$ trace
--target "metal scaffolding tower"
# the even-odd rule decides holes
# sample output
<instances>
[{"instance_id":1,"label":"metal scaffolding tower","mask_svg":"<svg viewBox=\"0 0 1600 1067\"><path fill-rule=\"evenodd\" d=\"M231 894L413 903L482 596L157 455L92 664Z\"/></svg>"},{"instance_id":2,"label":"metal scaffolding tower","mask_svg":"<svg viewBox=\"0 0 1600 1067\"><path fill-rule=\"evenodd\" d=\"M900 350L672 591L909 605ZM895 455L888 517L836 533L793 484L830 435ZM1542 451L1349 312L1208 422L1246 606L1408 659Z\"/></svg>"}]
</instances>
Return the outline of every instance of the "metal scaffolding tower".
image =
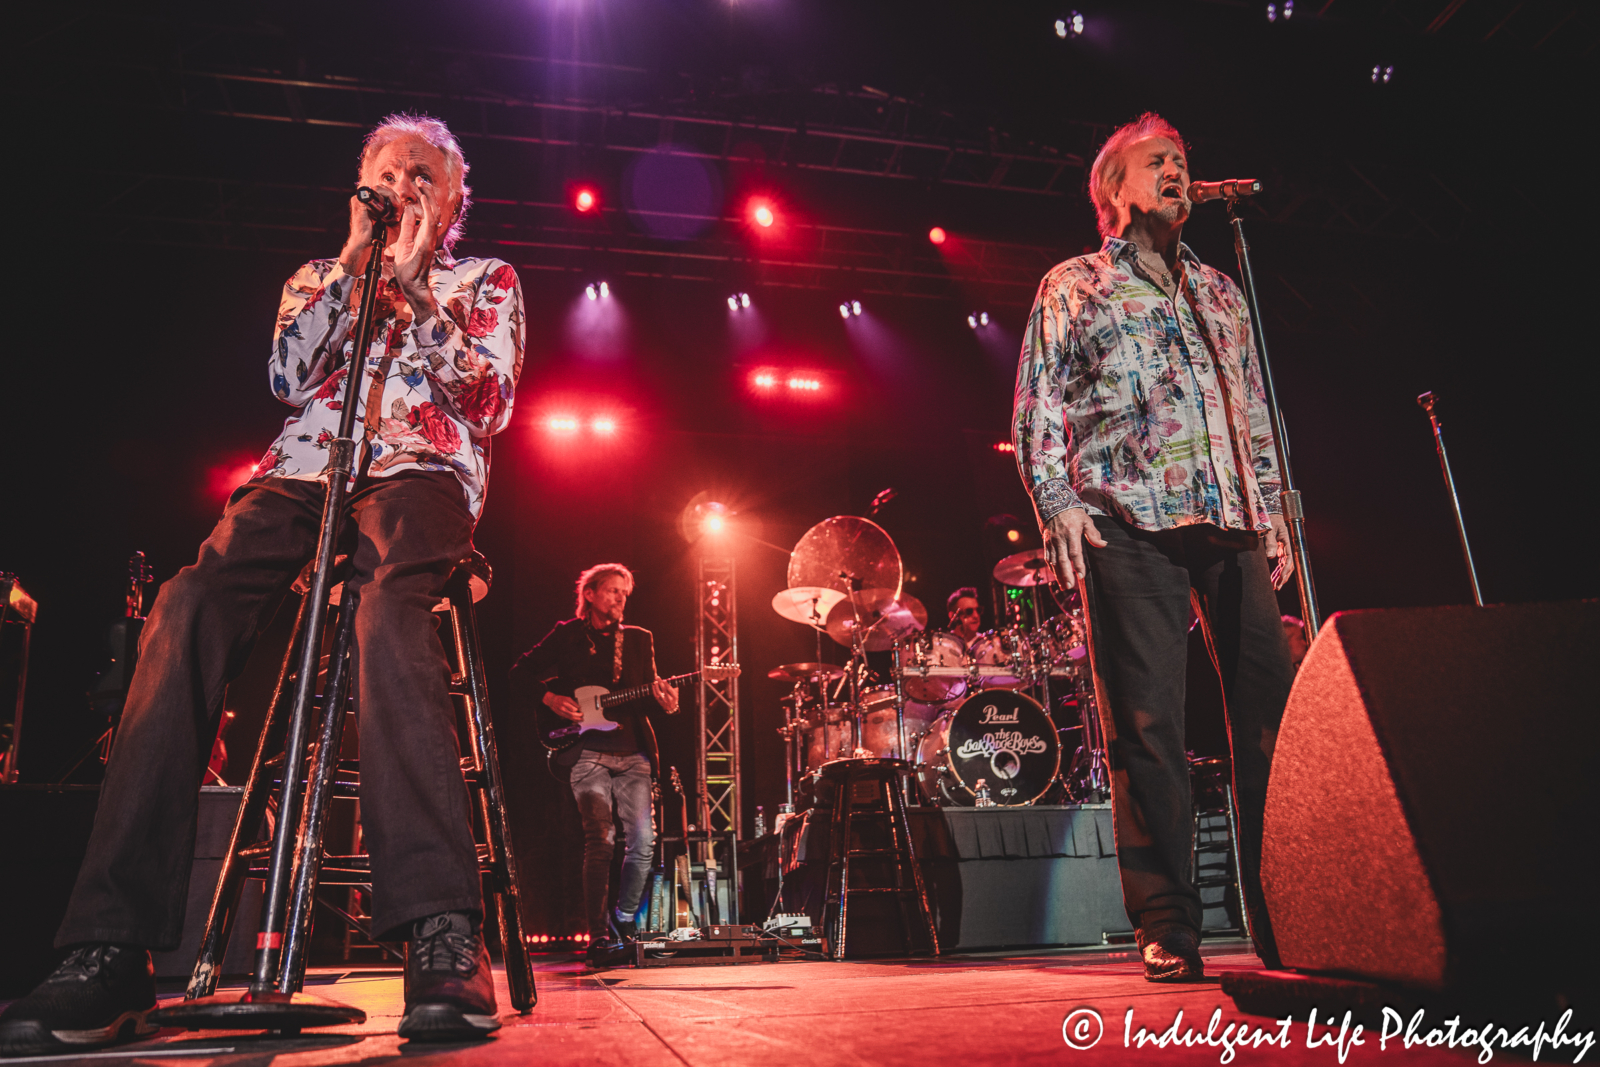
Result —
<instances>
[{"instance_id":1,"label":"metal scaffolding tower","mask_svg":"<svg viewBox=\"0 0 1600 1067\"><path fill-rule=\"evenodd\" d=\"M699 729L697 745L697 773L706 790L704 818L712 832L734 831L742 837L740 789L739 702L737 677L711 679L702 673L699 680ZM735 566L733 558L702 557L699 562L697 589L697 633L696 668L701 669L717 663L738 663Z\"/></svg>"}]
</instances>

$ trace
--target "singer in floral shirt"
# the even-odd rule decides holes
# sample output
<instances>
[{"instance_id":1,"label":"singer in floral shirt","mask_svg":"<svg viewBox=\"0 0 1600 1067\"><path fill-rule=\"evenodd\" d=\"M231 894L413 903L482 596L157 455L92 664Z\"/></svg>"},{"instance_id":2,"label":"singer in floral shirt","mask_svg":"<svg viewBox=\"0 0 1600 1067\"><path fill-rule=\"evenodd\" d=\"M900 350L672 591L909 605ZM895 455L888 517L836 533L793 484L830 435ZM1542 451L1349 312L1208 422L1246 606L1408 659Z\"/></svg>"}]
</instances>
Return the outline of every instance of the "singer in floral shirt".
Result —
<instances>
[{"instance_id":1,"label":"singer in floral shirt","mask_svg":"<svg viewBox=\"0 0 1600 1067\"><path fill-rule=\"evenodd\" d=\"M1107 739L1116 843L1126 911L1133 922L1148 980L1191 981L1204 975L1198 941L1203 908L1192 875L1193 819L1184 736L1185 686L1191 605L1196 605L1223 688L1230 733L1242 892L1258 954L1271 967L1279 963L1259 879L1265 793L1273 747L1293 674L1275 593L1292 571L1277 460L1247 308L1236 284L1200 261L1180 240L1190 209L1187 152L1176 129L1148 113L1113 133L1092 165L1089 186L1104 243L1099 251L1061 263L1043 278L1024 340L1015 393L1013 436L1021 477L1035 504L1048 563L1064 586L1080 588L1088 617L1098 707Z\"/></svg>"},{"instance_id":2,"label":"singer in floral shirt","mask_svg":"<svg viewBox=\"0 0 1600 1067\"><path fill-rule=\"evenodd\" d=\"M349 234L338 257L310 262L289 279L277 318L268 370L273 394L297 409L250 479L236 490L195 562L163 585L147 621L86 855L56 941L64 960L39 988L0 1015L0 1055L30 1055L82 1050L153 1030L144 1017L155 1005L150 950L175 950L181 939L197 816L198 787L217 731L225 687L245 666L253 642L317 547L327 462L352 367L359 368L355 468L344 527L341 610L353 612L361 754L361 814L372 877L371 928L378 939L409 942L401 1036L419 1041L479 1038L500 1027L482 930L480 875L435 609L456 566L469 555L489 471L489 438L509 421L525 336L521 290L514 269L499 260L455 259L451 252L471 198L460 146L443 122L415 115L392 115L370 132L361 151L360 181L391 209L382 221L352 195ZM352 351L360 285L379 225L387 228L374 342L368 352Z\"/></svg>"}]
</instances>

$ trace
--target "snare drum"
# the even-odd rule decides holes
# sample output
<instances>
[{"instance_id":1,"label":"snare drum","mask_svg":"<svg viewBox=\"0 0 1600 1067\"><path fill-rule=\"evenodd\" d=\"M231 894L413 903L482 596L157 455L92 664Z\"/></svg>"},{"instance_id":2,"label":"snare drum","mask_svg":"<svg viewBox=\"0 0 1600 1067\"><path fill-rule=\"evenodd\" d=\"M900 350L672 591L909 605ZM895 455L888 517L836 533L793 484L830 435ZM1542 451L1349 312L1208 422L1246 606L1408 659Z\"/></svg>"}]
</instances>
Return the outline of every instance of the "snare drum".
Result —
<instances>
[{"instance_id":1,"label":"snare drum","mask_svg":"<svg viewBox=\"0 0 1600 1067\"><path fill-rule=\"evenodd\" d=\"M925 705L936 705L958 698L966 692L967 680L958 676L925 676L917 670L921 667L965 668L970 661L959 638L950 633L925 630L900 648L899 657L907 697Z\"/></svg>"},{"instance_id":2,"label":"snare drum","mask_svg":"<svg viewBox=\"0 0 1600 1067\"><path fill-rule=\"evenodd\" d=\"M989 690L974 695L934 722L918 747L917 774L927 799L934 803L971 806L977 780L986 779L991 799L999 806L1020 806L1034 803L1048 788L1059 770L1060 748L1054 724L1042 707L1029 697L1005 690Z\"/></svg>"}]
</instances>

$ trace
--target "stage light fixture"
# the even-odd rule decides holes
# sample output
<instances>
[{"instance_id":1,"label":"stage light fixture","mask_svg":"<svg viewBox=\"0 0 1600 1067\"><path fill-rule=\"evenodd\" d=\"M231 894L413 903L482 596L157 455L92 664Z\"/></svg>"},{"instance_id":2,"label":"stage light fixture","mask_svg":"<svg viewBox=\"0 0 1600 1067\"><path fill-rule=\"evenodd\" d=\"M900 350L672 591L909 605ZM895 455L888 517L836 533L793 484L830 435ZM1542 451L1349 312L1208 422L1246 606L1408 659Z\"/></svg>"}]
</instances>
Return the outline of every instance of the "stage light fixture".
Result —
<instances>
[{"instance_id":1,"label":"stage light fixture","mask_svg":"<svg viewBox=\"0 0 1600 1067\"><path fill-rule=\"evenodd\" d=\"M740 306L743 308L749 308L751 305L751 299L748 293L740 293L739 298Z\"/></svg>"},{"instance_id":2,"label":"stage light fixture","mask_svg":"<svg viewBox=\"0 0 1600 1067\"><path fill-rule=\"evenodd\" d=\"M821 384L819 379L802 377L797 375L789 377L786 383L790 390L815 392L820 390Z\"/></svg>"},{"instance_id":3,"label":"stage light fixture","mask_svg":"<svg viewBox=\"0 0 1600 1067\"><path fill-rule=\"evenodd\" d=\"M591 431L597 435L610 436L616 432L617 426L614 419L607 417L598 417L591 420L590 427Z\"/></svg>"},{"instance_id":4,"label":"stage light fixture","mask_svg":"<svg viewBox=\"0 0 1600 1067\"><path fill-rule=\"evenodd\" d=\"M574 199L574 207L581 213L588 213L596 207L598 199L594 191L588 188L580 188L577 192Z\"/></svg>"},{"instance_id":5,"label":"stage light fixture","mask_svg":"<svg viewBox=\"0 0 1600 1067\"><path fill-rule=\"evenodd\" d=\"M992 446L995 451L1002 453L1015 453L1015 445L1009 441L1001 441L993 444Z\"/></svg>"},{"instance_id":6,"label":"stage light fixture","mask_svg":"<svg viewBox=\"0 0 1600 1067\"><path fill-rule=\"evenodd\" d=\"M586 287L585 292L586 297L590 300L593 301L598 299L598 291L595 285L591 284Z\"/></svg>"},{"instance_id":7,"label":"stage light fixture","mask_svg":"<svg viewBox=\"0 0 1600 1067\"><path fill-rule=\"evenodd\" d=\"M1393 65L1386 65L1380 64L1373 66L1371 74L1371 81L1375 84L1387 84L1391 81L1394 70Z\"/></svg>"},{"instance_id":8,"label":"stage light fixture","mask_svg":"<svg viewBox=\"0 0 1600 1067\"><path fill-rule=\"evenodd\" d=\"M750 308L751 300L748 293L738 293L729 296L726 300L731 311L737 311Z\"/></svg>"},{"instance_id":9,"label":"stage light fixture","mask_svg":"<svg viewBox=\"0 0 1600 1067\"><path fill-rule=\"evenodd\" d=\"M1080 36L1084 30L1084 16L1075 10L1056 19L1054 25L1055 32L1058 38L1065 39Z\"/></svg>"},{"instance_id":10,"label":"stage light fixture","mask_svg":"<svg viewBox=\"0 0 1600 1067\"><path fill-rule=\"evenodd\" d=\"M937 246L944 244L947 239L947 232L941 227L935 226L930 229L928 236L930 242Z\"/></svg>"},{"instance_id":11,"label":"stage light fixture","mask_svg":"<svg viewBox=\"0 0 1600 1067\"><path fill-rule=\"evenodd\" d=\"M776 216L770 203L761 199L755 199L750 202L749 214L752 221L762 228L770 228L774 224Z\"/></svg>"},{"instance_id":12,"label":"stage light fixture","mask_svg":"<svg viewBox=\"0 0 1600 1067\"><path fill-rule=\"evenodd\" d=\"M553 432L560 433L575 433L579 426L579 421L574 415L551 415L546 421L547 428Z\"/></svg>"},{"instance_id":13,"label":"stage light fixture","mask_svg":"<svg viewBox=\"0 0 1600 1067\"><path fill-rule=\"evenodd\" d=\"M850 306L852 315L859 316L862 314L862 307L860 301L851 301Z\"/></svg>"},{"instance_id":14,"label":"stage light fixture","mask_svg":"<svg viewBox=\"0 0 1600 1067\"><path fill-rule=\"evenodd\" d=\"M989 314L985 311L979 311L968 314L966 321L969 327L974 330L988 326L990 321Z\"/></svg>"},{"instance_id":15,"label":"stage light fixture","mask_svg":"<svg viewBox=\"0 0 1600 1067\"><path fill-rule=\"evenodd\" d=\"M1007 540L1012 543L1016 543L1020 541L1021 537L1021 531L1015 528L1007 529L1005 536Z\"/></svg>"},{"instance_id":16,"label":"stage light fixture","mask_svg":"<svg viewBox=\"0 0 1600 1067\"><path fill-rule=\"evenodd\" d=\"M777 383L777 378L771 373L762 372L757 374L752 377L752 383L759 388L765 389L774 387Z\"/></svg>"},{"instance_id":17,"label":"stage light fixture","mask_svg":"<svg viewBox=\"0 0 1600 1067\"><path fill-rule=\"evenodd\" d=\"M851 315L849 303L841 303L839 306L839 310L842 318L848 320Z\"/></svg>"}]
</instances>

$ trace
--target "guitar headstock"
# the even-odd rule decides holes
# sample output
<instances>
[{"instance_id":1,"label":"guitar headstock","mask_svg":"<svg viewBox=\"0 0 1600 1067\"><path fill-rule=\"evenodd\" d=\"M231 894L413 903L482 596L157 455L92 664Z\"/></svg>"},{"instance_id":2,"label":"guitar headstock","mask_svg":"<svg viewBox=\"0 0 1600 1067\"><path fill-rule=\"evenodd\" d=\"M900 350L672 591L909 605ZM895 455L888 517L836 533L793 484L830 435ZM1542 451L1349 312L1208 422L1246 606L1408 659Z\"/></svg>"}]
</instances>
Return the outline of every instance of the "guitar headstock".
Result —
<instances>
[{"instance_id":1,"label":"guitar headstock","mask_svg":"<svg viewBox=\"0 0 1600 1067\"><path fill-rule=\"evenodd\" d=\"M702 669L702 673L708 680L717 681L727 680L739 677L741 669L738 663L718 663L708 665Z\"/></svg>"}]
</instances>

